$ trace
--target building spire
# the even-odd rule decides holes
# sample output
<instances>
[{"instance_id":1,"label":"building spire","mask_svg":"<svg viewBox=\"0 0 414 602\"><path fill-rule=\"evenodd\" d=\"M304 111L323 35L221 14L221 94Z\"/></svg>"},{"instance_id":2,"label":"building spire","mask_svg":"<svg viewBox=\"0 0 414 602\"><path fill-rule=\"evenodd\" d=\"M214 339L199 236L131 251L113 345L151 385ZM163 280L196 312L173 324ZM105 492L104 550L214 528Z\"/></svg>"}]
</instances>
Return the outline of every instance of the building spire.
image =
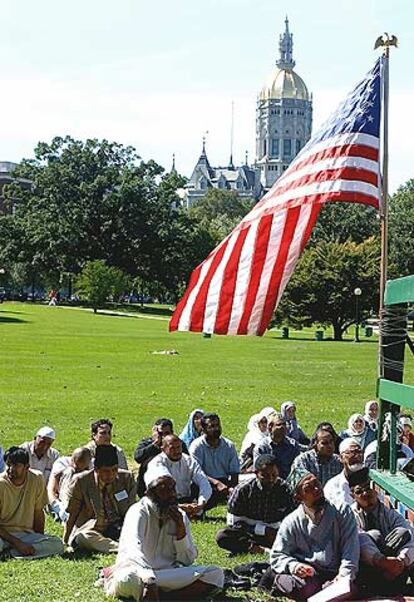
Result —
<instances>
[{"instance_id":1,"label":"building spire","mask_svg":"<svg viewBox=\"0 0 414 602\"><path fill-rule=\"evenodd\" d=\"M289 30L289 23L287 15L285 21L285 29L284 33L280 35L279 40L279 50L280 56L278 60L276 61L276 65L281 69L293 69L295 65L295 61L293 59L293 36Z\"/></svg>"},{"instance_id":2,"label":"building spire","mask_svg":"<svg viewBox=\"0 0 414 602\"><path fill-rule=\"evenodd\" d=\"M177 173L175 162L175 153L173 153L172 158L172 167L170 173Z\"/></svg>"},{"instance_id":3,"label":"building spire","mask_svg":"<svg viewBox=\"0 0 414 602\"><path fill-rule=\"evenodd\" d=\"M231 106L231 119L230 140L230 157L228 169L234 169L233 158L233 151L234 131L234 101L232 101Z\"/></svg>"}]
</instances>

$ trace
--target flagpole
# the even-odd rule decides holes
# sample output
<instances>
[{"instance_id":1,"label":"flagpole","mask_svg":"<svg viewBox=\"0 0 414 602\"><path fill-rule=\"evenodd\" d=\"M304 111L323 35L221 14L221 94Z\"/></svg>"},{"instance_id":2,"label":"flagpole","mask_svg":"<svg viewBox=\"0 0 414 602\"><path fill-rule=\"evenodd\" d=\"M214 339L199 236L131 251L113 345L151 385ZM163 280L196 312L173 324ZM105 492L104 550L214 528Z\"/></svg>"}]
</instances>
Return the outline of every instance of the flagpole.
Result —
<instances>
[{"instance_id":1,"label":"flagpole","mask_svg":"<svg viewBox=\"0 0 414 602\"><path fill-rule=\"evenodd\" d=\"M388 146L388 128L389 106L389 68L390 46L397 46L397 39L394 35L390 36L386 33L375 41L375 48L383 47L382 78L382 189L380 209L381 237L380 285L379 311L380 323L380 338L378 368L378 374L380 378L384 376L383 356L381 352L383 341L383 330L381 327L381 321L383 314L385 290L387 278L388 260L388 165L389 161Z\"/></svg>"},{"instance_id":2,"label":"flagpole","mask_svg":"<svg viewBox=\"0 0 414 602\"><path fill-rule=\"evenodd\" d=\"M389 160L388 147L389 90L389 68L390 46L397 46L397 38L386 33L376 40L375 48L383 48L382 67L382 190L380 209L381 231L380 295L379 304L379 342L378 365L378 377L400 382L402 381L402 372L397 374L394 368L404 358L404 344L396 339L389 327L389 316L384 306L385 291L387 279L388 257L388 164ZM390 469L395 472L395 462L391 458L389 442L383 440L381 436L386 414L391 411L391 436L393 441L395 440L396 420L395 407L388 402L381 400L378 431L377 467L381 469Z\"/></svg>"},{"instance_id":3,"label":"flagpole","mask_svg":"<svg viewBox=\"0 0 414 602\"><path fill-rule=\"evenodd\" d=\"M379 310L381 315L383 309L385 288L387 278L388 258L388 165L389 161L388 148L388 121L389 99L389 47L387 44L384 49L383 58L383 86L382 90L383 98L382 145L382 195L380 212L381 232L381 252L380 275L380 291Z\"/></svg>"}]
</instances>

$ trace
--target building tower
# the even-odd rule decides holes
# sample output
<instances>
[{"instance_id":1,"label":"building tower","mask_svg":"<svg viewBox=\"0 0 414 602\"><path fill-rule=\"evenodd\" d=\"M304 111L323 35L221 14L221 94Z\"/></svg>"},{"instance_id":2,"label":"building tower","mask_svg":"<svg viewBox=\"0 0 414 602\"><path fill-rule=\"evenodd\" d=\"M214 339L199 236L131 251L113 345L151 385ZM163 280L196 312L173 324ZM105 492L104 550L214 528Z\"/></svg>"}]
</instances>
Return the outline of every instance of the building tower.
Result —
<instances>
[{"instance_id":1,"label":"building tower","mask_svg":"<svg viewBox=\"0 0 414 602\"><path fill-rule=\"evenodd\" d=\"M260 171L260 181L267 191L279 177L309 139L311 135L312 119L312 98L304 82L294 70L295 64L293 57L293 42L292 35L289 31L289 22L286 16L285 25L285 30L279 41L279 56L274 70L258 96L256 115L256 166Z\"/></svg>"}]
</instances>

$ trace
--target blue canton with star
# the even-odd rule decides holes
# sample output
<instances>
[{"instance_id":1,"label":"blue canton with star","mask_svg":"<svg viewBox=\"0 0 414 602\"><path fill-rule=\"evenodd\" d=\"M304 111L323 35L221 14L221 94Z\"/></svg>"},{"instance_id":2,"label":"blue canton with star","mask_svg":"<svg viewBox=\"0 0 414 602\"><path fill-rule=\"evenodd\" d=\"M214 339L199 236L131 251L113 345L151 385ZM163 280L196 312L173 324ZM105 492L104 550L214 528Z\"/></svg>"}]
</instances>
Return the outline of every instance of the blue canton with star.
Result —
<instances>
[{"instance_id":1,"label":"blue canton with star","mask_svg":"<svg viewBox=\"0 0 414 602\"><path fill-rule=\"evenodd\" d=\"M381 110L381 58L378 59L373 68L345 99L331 116L321 127L312 138L307 148L312 146L317 143L337 135L349 133L363 133L379 137Z\"/></svg>"}]
</instances>

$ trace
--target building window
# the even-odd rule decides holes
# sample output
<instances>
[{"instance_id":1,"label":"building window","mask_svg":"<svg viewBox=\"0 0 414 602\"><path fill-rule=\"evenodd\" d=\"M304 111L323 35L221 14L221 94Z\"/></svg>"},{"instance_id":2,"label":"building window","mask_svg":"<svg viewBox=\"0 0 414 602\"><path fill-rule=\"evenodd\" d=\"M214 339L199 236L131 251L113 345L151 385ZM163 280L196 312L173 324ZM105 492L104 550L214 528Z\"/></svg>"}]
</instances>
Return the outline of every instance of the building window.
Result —
<instances>
[{"instance_id":1,"label":"building window","mask_svg":"<svg viewBox=\"0 0 414 602\"><path fill-rule=\"evenodd\" d=\"M237 189L241 189L242 188L242 184L241 181L237 181L236 185Z\"/></svg>"},{"instance_id":2,"label":"building window","mask_svg":"<svg viewBox=\"0 0 414 602\"><path fill-rule=\"evenodd\" d=\"M296 139L296 154L298 154L301 148L301 141L298 139Z\"/></svg>"},{"instance_id":3,"label":"building window","mask_svg":"<svg viewBox=\"0 0 414 602\"><path fill-rule=\"evenodd\" d=\"M263 155L266 155L267 151L267 147L266 140L264 140L263 143Z\"/></svg>"},{"instance_id":4,"label":"building window","mask_svg":"<svg viewBox=\"0 0 414 602\"><path fill-rule=\"evenodd\" d=\"M207 181L206 183L205 179L201 179L200 182L200 189L204 190L207 189Z\"/></svg>"},{"instance_id":5,"label":"building window","mask_svg":"<svg viewBox=\"0 0 414 602\"><path fill-rule=\"evenodd\" d=\"M279 157L279 139L277 138L275 138L271 140L271 156L274 157Z\"/></svg>"},{"instance_id":6,"label":"building window","mask_svg":"<svg viewBox=\"0 0 414 602\"><path fill-rule=\"evenodd\" d=\"M291 157L292 151L292 144L290 139L284 139L283 142L283 155L284 159L285 157L287 158Z\"/></svg>"}]
</instances>

